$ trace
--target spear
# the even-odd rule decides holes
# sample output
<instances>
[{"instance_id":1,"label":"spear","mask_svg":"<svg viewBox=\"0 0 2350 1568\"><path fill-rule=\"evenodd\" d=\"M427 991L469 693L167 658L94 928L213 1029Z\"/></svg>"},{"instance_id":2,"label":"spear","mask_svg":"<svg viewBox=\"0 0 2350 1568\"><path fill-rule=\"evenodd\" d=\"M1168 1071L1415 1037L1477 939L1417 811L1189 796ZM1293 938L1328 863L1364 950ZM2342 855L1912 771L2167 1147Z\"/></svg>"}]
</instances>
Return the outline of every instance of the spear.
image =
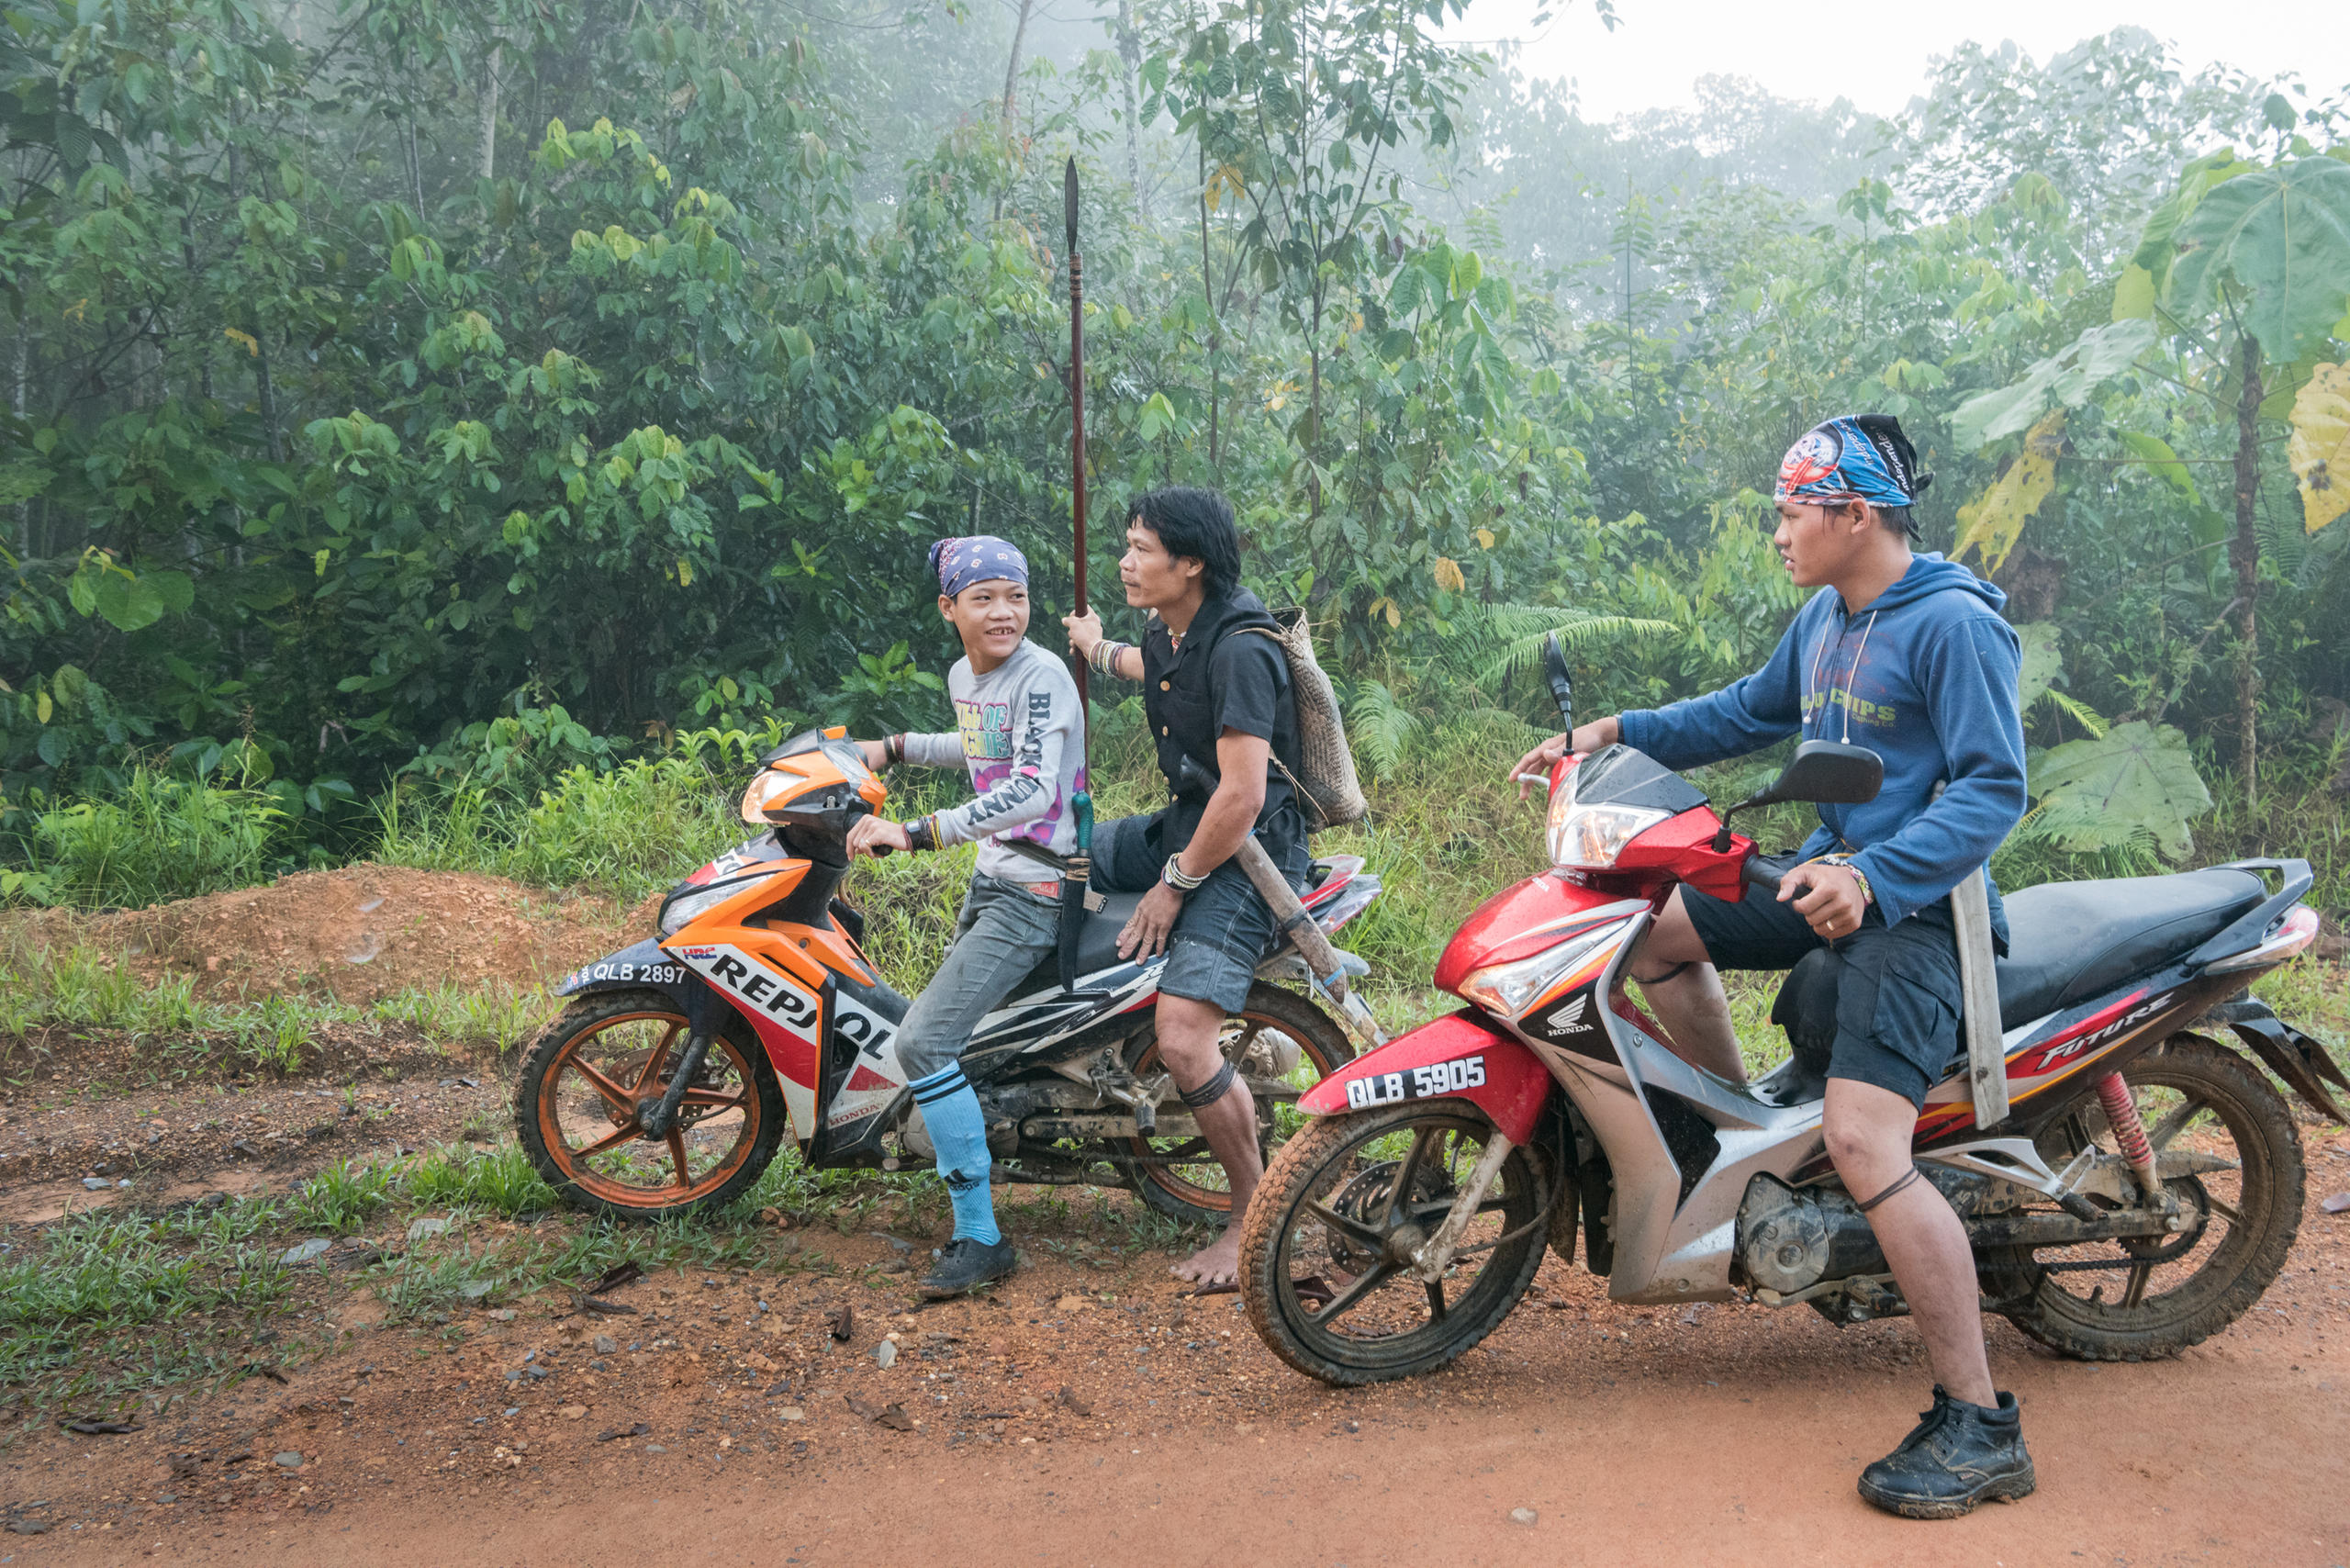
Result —
<instances>
[{"instance_id":1,"label":"spear","mask_svg":"<svg viewBox=\"0 0 2350 1568\"><path fill-rule=\"evenodd\" d=\"M1080 617L1088 612L1088 560L1081 266L1078 245L1079 175L1073 155L1066 165L1064 186L1066 249L1069 260L1071 330L1069 384L1072 419L1072 503L1075 613ZM1080 699L1081 770L1070 801L1076 842L1062 878L1058 960L1059 980L1065 991L1074 991L1078 981L1079 946L1086 916L1085 897L1090 879L1092 807L1090 792L1090 723L1089 669L1085 660L1071 654L1070 664Z\"/></svg>"}]
</instances>

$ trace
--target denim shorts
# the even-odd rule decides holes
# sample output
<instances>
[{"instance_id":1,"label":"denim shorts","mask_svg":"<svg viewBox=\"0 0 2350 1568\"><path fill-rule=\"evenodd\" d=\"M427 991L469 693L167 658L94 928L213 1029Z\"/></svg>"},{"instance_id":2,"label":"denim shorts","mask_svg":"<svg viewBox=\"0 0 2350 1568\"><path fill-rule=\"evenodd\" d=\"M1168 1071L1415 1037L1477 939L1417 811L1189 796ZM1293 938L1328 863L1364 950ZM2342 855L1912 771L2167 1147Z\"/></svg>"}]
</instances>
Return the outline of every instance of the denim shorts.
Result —
<instances>
[{"instance_id":1,"label":"denim shorts","mask_svg":"<svg viewBox=\"0 0 2350 1568\"><path fill-rule=\"evenodd\" d=\"M1276 918L1235 858L1216 868L1202 886L1188 895L1170 935L1167 962L1158 985L1163 993L1210 1003L1232 1014L1245 1005L1258 967L1274 939ZM1108 892L1144 892L1160 879L1169 852L1162 846L1162 812L1115 819L1098 824L1094 833L1092 885ZM1292 864L1275 863L1293 888L1302 887L1311 857L1301 842L1286 857Z\"/></svg>"},{"instance_id":2,"label":"denim shorts","mask_svg":"<svg viewBox=\"0 0 2350 1568\"><path fill-rule=\"evenodd\" d=\"M1831 948L1840 961L1834 993L1834 1026L1827 1076L1855 1080L1901 1094L1919 1106L1963 1054L1959 1027L1963 993L1949 899L1926 905L1888 929L1876 904L1867 905L1859 930L1830 942L1823 941L1792 906L1760 890L1750 890L1742 901L1729 903L1684 885L1679 890L1693 928L1717 969L1785 971L1821 946Z\"/></svg>"},{"instance_id":3,"label":"denim shorts","mask_svg":"<svg viewBox=\"0 0 2350 1568\"><path fill-rule=\"evenodd\" d=\"M1005 1001L1013 987L1057 948L1059 906L1010 882L979 873L972 878L957 923L956 937L934 976L909 1007L898 1035L899 1060L910 1082L921 1080L957 1061L979 1022Z\"/></svg>"}]
</instances>

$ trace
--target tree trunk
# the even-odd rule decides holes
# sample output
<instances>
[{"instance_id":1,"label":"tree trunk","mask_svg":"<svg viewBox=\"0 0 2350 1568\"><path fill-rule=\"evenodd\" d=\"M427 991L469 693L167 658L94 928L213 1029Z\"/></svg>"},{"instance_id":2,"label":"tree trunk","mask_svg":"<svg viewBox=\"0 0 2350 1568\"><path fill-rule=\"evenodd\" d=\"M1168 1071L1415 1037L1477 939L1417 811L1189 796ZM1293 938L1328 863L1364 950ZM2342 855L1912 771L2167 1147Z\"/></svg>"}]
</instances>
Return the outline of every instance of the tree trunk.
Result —
<instances>
[{"instance_id":1,"label":"tree trunk","mask_svg":"<svg viewBox=\"0 0 2350 1568\"><path fill-rule=\"evenodd\" d=\"M269 458L273 463L283 464L285 459L268 348L258 339L267 331L266 323L257 321L257 343L255 356L256 382L259 409L264 423Z\"/></svg>"},{"instance_id":2,"label":"tree trunk","mask_svg":"<svg viewBox=\"0 0 2350 1568\"><path fill-rule=\"evenodd\" d=\"M1126 130L1126 151L1130 184L1135 191L1139 211L1141 200L1138 151L1137 101L1135 83L1140 62L1140 38L1134 25L1132 0L1119 0L1117 17L1118 51L1123 63L1122 86Z\"/></svg>"},{"instance_id":3,"label":"tree trunk","mask_svg":"<svg viewBox=\"0 0 2350 1568\"><path fill-rule=\"evenodd\" d=\"M415 120L412 114L407 124L405 142L416 220L420 227L425 224L424 197L421 185L420 158Z\"/></svg>"},{"instance_id":4,"label":"tree trunk","mask_svg":"<svg viewBox=\"0 0 2350 1568\"><path fill-rule=\"evenodd\" d=\"M1012 136L1015 124L1017 79L1025 30L1032 8L1032 0L1021 0L1007 70L1002 108L1002 125L1007 140Z\"/></svg>"},{"instance_id":5,"label":"tree trunk","mask_svg":"<svg viewBox=\"0 0 2350 1568\"><path fill-rule=\"evenodd\" d=\"M19 430L25 429L27 422L28 368L28 327L20 320L16 335L11 408ZM16 510L17 555L20 561L32 558L31 502L28 499L17 503Z\"/></svg>"},{"instance_id":6,"label":"tree trunk","mask_svg":"<svg viewBox=\"0 0 2350 1568\"><path fill-rule=\"evenodd\" d=\"M2229 558L2236 575L2239 637L2237 690L2240 747L2239 757L2248 811L2257 808L2256 734L2258 541L2255 527L2255 513L2259 487L2257 415L2263 397L2261 353L2256 340L2246 333L2242 342L2242 385L2238 407L2238 447L2234 457L2235 532L2229 544Z\"/></svg>"},{"instance_id":7,"label":"tree trunk","mask_svg":"<svg viewBox=\"0 0 2350 1568\"><path fill-rule=\"evenodd\" d=\"M493 178L498 94L498 73L502 62L502 44L494 44L488 58L480 103L479 158L480 176L486 180ZM423 220L420 210L419 220Z\"/></svg>"}]
</instances>

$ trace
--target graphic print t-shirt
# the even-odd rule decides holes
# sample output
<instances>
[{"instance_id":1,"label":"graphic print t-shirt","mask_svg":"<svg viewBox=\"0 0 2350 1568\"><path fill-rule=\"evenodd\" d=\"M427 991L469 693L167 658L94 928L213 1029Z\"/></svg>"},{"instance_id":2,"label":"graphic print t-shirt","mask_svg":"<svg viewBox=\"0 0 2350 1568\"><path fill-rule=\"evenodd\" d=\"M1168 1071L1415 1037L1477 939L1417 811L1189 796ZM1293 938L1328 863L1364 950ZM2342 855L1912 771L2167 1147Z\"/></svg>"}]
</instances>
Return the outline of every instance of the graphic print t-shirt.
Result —
<instances>
[{"instance_id":1,"label":"graphic print t-shirt","mask_svg":"<svg viewBox=\"0 0 2350 1568\"><path fill-rule=\"evenodd\" d=\"M957 719L957 732L906 736L906 760L929 767L966 766L978 798L935 817L941 845L980 842L977 870L1005 880L1028 884L1050 879L1048 868L1002 846L1004 838L1022 838L1065 855L1075 849L1075 827L1067 802L1084 784L1081 709L1073 679L1061 661L1024 640L1010 658L984 676L973 675L968 658L957 661L949 672L948 689Z\"/></svg>"}]
</instances>

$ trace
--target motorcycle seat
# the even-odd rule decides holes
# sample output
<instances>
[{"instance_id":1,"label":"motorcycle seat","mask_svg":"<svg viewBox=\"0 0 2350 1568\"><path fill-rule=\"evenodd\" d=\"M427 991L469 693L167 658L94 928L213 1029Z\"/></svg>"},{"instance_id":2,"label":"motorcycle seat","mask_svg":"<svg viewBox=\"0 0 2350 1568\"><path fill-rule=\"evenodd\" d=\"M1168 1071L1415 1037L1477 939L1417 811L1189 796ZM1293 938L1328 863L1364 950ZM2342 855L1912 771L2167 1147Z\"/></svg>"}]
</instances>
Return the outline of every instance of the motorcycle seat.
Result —
<instances>
[{"instance_id":1,"label":"motorcycle seat","mask_svg":"<svg viewBox=\"0 0 2350 1568\"><path fill-rule=\"evenodd\" d=\"M1089 912L1079 943L1079 967L1081 974L1091 974L1122 962L1117 952L1118 937L1142 900L1143 893L1103 893L1104 905L1101 910Z\"/></svg>"},{"instance_id":2,"label":"motorcycle seat","mask_svg":"<svg viewBox=\"0 0 2350 1568\"><path fill-rule=\"evenodd\" d=\"M2244 871L2216 868L2156 877L2047 883L2004 895L2010 954L1996 965L2003 1028L2011 1028L2077 1003L2182 957L2258 904L2266 892L2259 879Z\"/></svg>"}]
</instances>

